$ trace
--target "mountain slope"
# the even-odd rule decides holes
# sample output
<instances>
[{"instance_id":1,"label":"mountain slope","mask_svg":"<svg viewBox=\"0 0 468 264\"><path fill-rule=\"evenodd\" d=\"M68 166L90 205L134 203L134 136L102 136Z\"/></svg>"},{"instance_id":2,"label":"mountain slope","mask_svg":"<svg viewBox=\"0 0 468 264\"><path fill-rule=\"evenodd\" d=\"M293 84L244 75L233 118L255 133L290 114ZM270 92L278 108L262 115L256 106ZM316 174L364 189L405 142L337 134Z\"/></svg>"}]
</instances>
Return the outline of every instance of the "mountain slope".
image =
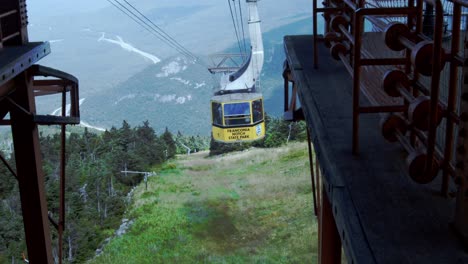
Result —
<instances>
[{"instance_id":1,"label":"mountain slope","mask_svg":"<svg viewBox=\"0 0 468 264\"><path fill-rule=\"evenodd\" d=\"M128 218L133 219L134 223L125 235L113 239L104 249L104 253L90 263L126 263L130 259L135 263L316 263L317 242L316 223L312 211L312 200L308 170L307 145L295 143L285 147L267 150L261 149L253 149L220 157L207 158L205 153L181 157L158 172L158 176L149 178L147 191L144 185L138 186L133 197L133 203L129 209Z\"/></svg>"},{"instance_id":2,"label":"mountain slope","mask_svg":"<svg viewBox=\"0 0 468 264\"><path fill-rule=\"evenodd\" d=\"M81 85L80 94L84 97L89 97L96 93L111 88L152 64L152 62L116 45L103 41L98 41L104 32L107 38L116 39L118 35L125 42L140 50L153 55L161 59L165 59L177 55L177 51L172 48L141 27L106 1L95 1L89 0L77 1L46 0L42 1L32 1L28 6L28 14L30 18L29 35L31 41L52 40L52 53L39 63L61 69L77 76ZM210 0L202 0L191 2L184 0L129 0L129 2L138 8L148 17L190 51L201 56L224 50L235 42L235 36L229 11L226 1ZM311 6L308 0L295 0L293 4L284 1L272 4L268 1L260 1L259 6L263 20L263 27L265 31L289 24L310 13ZM291 14L303 14L298 17Z\"/></svg>"},{"instance_id":3,"label":"mountain slope","mask_svg":"<svg viewBox=\"0 0 468 264\"><path fill-rule=\"evenodd\" d=\"M172 131L179 130L185 134L193 135L198 134L209 135L210 131L211 116L209 103L213 88L218 86L218 80L208 73L206 66L198 64L181 57L171 57L148 67L120 84L107 90L95 93L92 97L87 98L82 106L82 118L87 122L94 125L108 128L112 126L119 126L123 119L128 121L133 125L138 125L147 119L160 133L166 126ZM283 88L282 71L285 58L282 39L284 35L306 33L311 27L309 19L303 19L298 21L265 33L264 35L265 61L261 79L261 89L265 99L265 111L271 115L278 116L282 114L283 94ZM225 52L236 52L235 47L230 48Z\"/></svg>"},{"instance_id":4,"label":"mountain slope","mask_svg":"<svg viewBox=\"0 0 468 264\"><path fill-rule=\"evenodd\" d=\"M311 34L312 32L312 23L311 19L307 18L306 19L302 19L284 26L279 27L265 33L264 32L265 46L265 61L263 71L260 79L262 84L261 89L265 99L265 111L272 116L282 116L283 112L284 96L284 85L282 75L285 58L283 39L284 35Z\"/></svg>"},{"instance_id":5,"label":"mountain slope","mask_svg":"<svg viewBox=\"0 0 468 264\"><path fill-rule=\"evenodd\" d=\"M134 125L139 125L147 119L155 129L160 132L166 127L173 131L180 130L187 134L206 134L210 127L209 118L209 101L213 84L211 76L205 67L181 57L173 57L148 67L117 86L110 91L99 93L92 97L86 99L82 106L82 119L92 124L98 124L105 127L119 126L123 119Z\"/></svg>"}]
</instances>

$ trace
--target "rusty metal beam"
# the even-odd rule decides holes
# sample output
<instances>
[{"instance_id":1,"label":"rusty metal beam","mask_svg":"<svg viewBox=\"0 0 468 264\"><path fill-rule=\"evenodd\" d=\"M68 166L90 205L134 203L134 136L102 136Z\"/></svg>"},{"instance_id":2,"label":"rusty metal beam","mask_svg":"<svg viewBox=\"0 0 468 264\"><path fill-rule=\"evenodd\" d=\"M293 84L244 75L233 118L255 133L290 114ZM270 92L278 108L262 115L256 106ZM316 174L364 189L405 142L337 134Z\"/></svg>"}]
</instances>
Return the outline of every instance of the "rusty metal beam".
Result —
<instances>
[{"instance_id":1,"label":"rusty metal beam","mask_svg":"<svg viewBox=\"0 0 468 264\"><path fill-rule=\"evenodd\" d=\"M467 134L468 128L468 68L466 64L463 68L462 77L460 108L460 122L458 128L458 138L455 146L453 146L456 150L455 154L456 162L456 181L459 185L456 197L456 206L453 225L455 232L461 240L465 247L468 248L468 164L468 156L467 152L468 146L468 138ZM454 24L456 25L460 23L461 14L462 8L468 7L468 1L454 1ZM448 184L448 177L444 174L442 189L443 194L447 194ZM465 38L463 47L464 49L465 59L467 58L468 44L467 39ZM456 41L460 37L460 33L456 32L452 42ZM453 100L452 96L455 97L456 90L454 90L450 96L449 94L449 100ZM453 106L449 106L449 111L452 110ZM451 71L451 74L456 75L457 73ZM452 149L446 150L447 152Z\"/></svg>"},{"instance_id":2,"label":"rusty metal beam","mask_svg":"<svg viewBox=\"0 0 468 264\"><path fill-rule=\"evenodd\" d=\"M315 171L315 167L313 161L313 157L312 144L310 136L310 129L311 128L307 127L307 142L308 148L309 164L311 180L311 184L313 199L314 212L315 216L318 216L317 196L316 192Z\"/></svg>"},{"instance_id":3,"label":"rusty metal beam","mask_svg":"<svg viewBox=\"0 0 468 264\"><path fill-rule=\"evenodd\" d=\"M8 96L9 100L0 100L2 120L6 111L10 112L11 127L13 139L16 167L26 241L28 252L28 258L31 263L54 263L52 254L51 238L47 213L47 204L45 192L45 185L40 148L38 128L30 114L36 113L33 86L33 74L27 71L32 64L49 53L50 49L48 43L29 43L27 29L28 19L26 7L26 0L3 0L0 9L1 19L0 38L0 89L3 94ZM13 85L8 84L11 80L13 81Z\"/></svg>"},{"instance_id":4,"label":"rusty metal beam","mask_svg":"<svg viewBox=\"0 0 468 264\"><path fill-rule=\"evenodd\" d=\"M455 63L451 63L450 66L449 93L448 91L447 110L448 116L456 116L457 93L458 73L459 67ZM452 160L454 137L455 124L450 119L447 123L446 137L445 142L444 163L449 165ZM452 30L452 41L451 52L452 56L458 54L459 50L460 40L461 34L460 30ZM462 7L458 4L454 4L453 9L453 16L452 27L456 28L460 28L461 20L461 13ZM448 196L449 184L449 174L447 170L444 170L443 175L443 179L441 189L441 193L446 196Z\"/></svg>"},{"instance_id":5,"label":"rusty metal beam","mask_svg":"<svg viewBox=\"0 0 468 264\"><path fill-rule=\"evenodd\" d=\"M47 212L47 206L45 194L44 177L42 169L42 163L40 150L38 130L37 126L29 116L21 110L15 107L11 107L10 112L14 147L22 210L29 260L33 263L53 263L53 258L51 252L51 240ZM31 76L24 72L15 78L16 90L12 96L11 96L16 103L28 111L34 113L35 107Z\"/></svg>"},{"instance_id":6,"label":"rusty metal beam","mask_svg":"<svg viewBox=\"0 0 468 264\"><path fill-rule=\"evenodd\" d=\"M61 141L60 164L60 181L59 204L59 212L58 235L58 255L59 263L62 264L63 254L63 233L65 229L65 184L66 156L66 152L65 148L66 142L66 124L61 124ZM65 117L66 113L66 93L65 88L62 94L62 116Z\"/></svg>"},{"instance_id":7,"label":"rusty metal beam","mask_svg":"<svg viewBox=\"0 0 468 264\"><path fill-rule=\"evenodd\" d=\"M13 92L15 88L14 83L13 81L8 81L10 82L7 82L2 85L0 85L0 101L6 96L12 92Z\"/></svg>"},{"instance_id":8,"label":"rusty metal beam","mask_svg":"<svg viewBox=\"0 0 468 264\"><path fill-rule=\"evenodd\" d=\"M332 206L330 202L326 191L322 185L322 203L319 224L319 264L341 264L341 259L342 245L338 230L336 226L335 219L332 210Z\"/></svg>"}]
</instances>

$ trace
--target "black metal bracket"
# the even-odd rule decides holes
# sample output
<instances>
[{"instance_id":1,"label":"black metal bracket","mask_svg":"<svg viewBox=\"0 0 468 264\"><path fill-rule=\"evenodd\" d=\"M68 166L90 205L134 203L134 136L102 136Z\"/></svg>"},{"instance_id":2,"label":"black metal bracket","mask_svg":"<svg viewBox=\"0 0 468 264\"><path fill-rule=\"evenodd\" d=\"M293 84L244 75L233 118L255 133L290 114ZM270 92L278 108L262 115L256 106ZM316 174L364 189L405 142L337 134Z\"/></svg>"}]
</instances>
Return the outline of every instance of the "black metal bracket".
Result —
<instances>
[{"instance_id":1,"label":"black metal bracket","mask_svg":"<svg viewBox=\"0 0 468 264\"><path fill-rule=\"evenodd\" d=\"M69 92L71 100L70 105L70 116L38 115L31 113L20 106L14 100L7 96L5 98L9 101L10 105L14 107L29 116L31 116L32 122L39 125L50 125L73 124L80 124L79 105L78 79L72 75L55 69L39 65L33 65L27 70L35 77L52 77L57 79L49 79L33 80L34 97L61 93L65 93ZM1 120L0 125L11 125L11 120ZM67 107L64 103L61 107Z\"/></svg>"},{"instance_id":2,"label":"black metal bracket","mask_svg":"<svg viewBox=\"0 0 468 264\"><path fill-rule=\"evenodd\" d=\"M2 52L0 52L0 87L27 69L35 63L41 59L46 56L51 52L50 48L50 44L47 42L32 42L25 45L19 46L6 46L2 48Z\"/></svg>"}]
</instances>

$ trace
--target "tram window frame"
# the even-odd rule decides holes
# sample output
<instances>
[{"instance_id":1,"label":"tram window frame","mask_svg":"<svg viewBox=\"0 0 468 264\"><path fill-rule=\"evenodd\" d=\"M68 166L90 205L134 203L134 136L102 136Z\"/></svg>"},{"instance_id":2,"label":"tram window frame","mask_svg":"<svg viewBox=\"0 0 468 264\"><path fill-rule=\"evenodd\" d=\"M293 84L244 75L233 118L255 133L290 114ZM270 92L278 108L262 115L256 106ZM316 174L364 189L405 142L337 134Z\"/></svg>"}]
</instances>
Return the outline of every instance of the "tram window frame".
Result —
<instances>
[{"instance_id":1,"label":"tram window frame","mask_svg":"<svg viewBox=\"0 0 468 264\"><path fill-rule=\"evenodd\" d=\"M214 125L218 125L222 126L223 124L223 114L222 110L223 108L221 103L216 102L212 102L212 122Z\"/></svg>"},{"instance_id":2,"label":"tram window frame","mask_svg":"<svg viewBox=\"0 0 468 264\"><path fill-rule=\"evenodd\" d=\"M263 104L262 99L257 99L259 100L254 100L252 103L252 111L253 123L255 123L263 121L264 117L263 110ZM257 106L258 105L260 106L259 110Z\"/></svg>"},{"instance_id":3,"label":"tram window frame","mask_svg":"<svg viewBox=\"0 0 468 264\"><path fill-rule=\"evenodd\" d=\"M252 117L251 115L252 111L251 107L251 103L249 100L248 102L244 102L226 103L223 104L223 114L225 126L240 126L251 125ZM234 109L229 109L229 107L235 105L244 105L243 109L244 109L243 113L232 111ZM245 105L249 106L247 107L249 108L245 108ZM248 109L248 113L244 112ZM228 106L228 109L226 109L226 106Z\"/></svg>"}]
</instances>

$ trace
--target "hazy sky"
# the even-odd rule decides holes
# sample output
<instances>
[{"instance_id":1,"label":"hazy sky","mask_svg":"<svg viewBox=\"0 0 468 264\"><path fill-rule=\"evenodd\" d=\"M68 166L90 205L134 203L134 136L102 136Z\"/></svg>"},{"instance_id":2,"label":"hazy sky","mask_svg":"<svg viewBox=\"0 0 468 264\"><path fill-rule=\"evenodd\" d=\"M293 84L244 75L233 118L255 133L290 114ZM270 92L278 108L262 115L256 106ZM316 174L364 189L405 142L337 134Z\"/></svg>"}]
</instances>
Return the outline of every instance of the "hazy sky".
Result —
<instances>
[{"instance_id":1,"label":"hazy sky","mask_svg":"<svg viewBox=\"0 0 468 264\"><path fill-rule=\"evenodd\" d=\"M204 44L208 49L221 50L235 41L233 28L227 0L199 0L195 1L185 0L126 0L148 15L163 28L169 32L185 45L196 46L195 52L205 52L199 48L200 35L204 36ZM89 28L99 31L118 34L137 43L145 40L140 40L139 35L147 35L144 31L140 34L142 28L120 12L106 0L28 0L28 10L31 25L40 25L51 30L57 31L66 27L69 31ZM279 26L290 23L296 17L311 16L312 5L310 0L259 0L259 11L262 22L262 30L266 32ZM171 19L170 15L174 14L174 7L193 7L195 6L202 7L192 16L187 16L182 19L175 18ZM45 35L31 34L41 39L62 39L66 37L56 32L53 36L49 34ZM33 33L38 31L38 27L30 28ZM154 43L159 43L152 38L144 37ZM241 0L244 11L246 7L245 0ZM124 0L117 0L123 3Z\"/></svg>"},{"instance_id":2,"label":"hazy sky","mask_svg":"<svg viewBox=\"0 0 468 264\"><path fill-rule=\"evenodd\" d=\"M49 0L27 0L28 8L28 12L35 16L50 16L53 14L60 14L62 15L80 12L88 12L96 10L104 7L110 5L106 0Z\"/></svg>"},{"instance_id":3,"label":"hazy sky","mask_svg":"<svg viewBox=\"0 0 468 264\"><path fill-rule=\"evenodd\" d=\"M106 0L27 0L28 10L33 16L51 16L90 12L112 5ZM191 5L215 5L228 8L226 0L199 0L195 1L185 0L126 0L131 3L136 4L143 9L148 8L153 8L170 6ZM286 16L291 12L296 12L301 9L304 12L311 12L312 0L261 0L258 5L270 10L276 10ZM244 5L246 0L242 0Z\"/></svg>"}]
</instances>

